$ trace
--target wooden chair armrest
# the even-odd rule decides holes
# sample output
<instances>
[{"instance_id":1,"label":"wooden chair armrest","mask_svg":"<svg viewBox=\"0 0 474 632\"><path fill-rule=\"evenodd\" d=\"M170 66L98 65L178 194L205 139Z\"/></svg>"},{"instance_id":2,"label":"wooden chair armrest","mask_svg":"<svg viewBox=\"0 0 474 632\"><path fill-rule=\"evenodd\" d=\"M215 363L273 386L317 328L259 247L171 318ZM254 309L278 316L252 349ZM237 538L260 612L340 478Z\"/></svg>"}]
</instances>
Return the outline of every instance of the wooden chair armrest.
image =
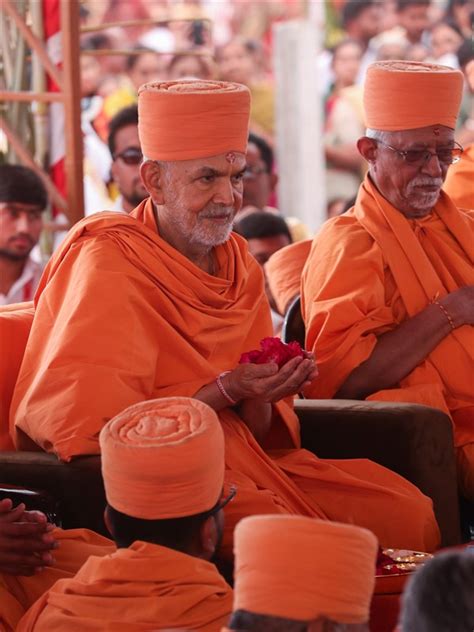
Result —
<instances>
[{"instance_id":1,"label":"wooden chair armrest","mask_svg":"<svg viewBox=\"0 0 474 632\"><path fill-rule=\"evenodd\" d=\"M410 481L433 500L435 513L442 533L442 543L446 546L460 543L459 505L452 425L448 416L440 410L416 404L375 402L344 400L297 400L294 405L301 424L302 446L322 458L341 459L368 458L398 473Z\"/></svg>"}]
</instances>

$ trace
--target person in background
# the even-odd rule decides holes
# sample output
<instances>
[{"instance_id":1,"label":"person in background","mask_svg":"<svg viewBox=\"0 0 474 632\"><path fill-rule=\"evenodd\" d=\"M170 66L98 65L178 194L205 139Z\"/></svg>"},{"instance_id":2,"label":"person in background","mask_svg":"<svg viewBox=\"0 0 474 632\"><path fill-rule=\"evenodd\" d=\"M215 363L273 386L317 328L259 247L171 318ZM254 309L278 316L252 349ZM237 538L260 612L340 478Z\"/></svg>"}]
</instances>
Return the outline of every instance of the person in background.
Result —
<instances>
[{"instance_id":1,"label":"person in background","mask_svg":"<svg viewBox=\"0 0 474 632\"><path fill-rule=\"evenodd\" d=\"M125 108L116 114L109 124L108 146L112 157L111 175L118 190L119 195L115 201L113 210L122 211L128 213L148 196L140 176L140 166L143 160L138 133L138 109L136 104Z\"/></svg>"},{"instance_id":2,"label":"person in background","mask_svg":"<svg viewBox=\"0 0 474 632\"><path fill-rule=\"evenodd\" d=\"M421 43L426 45L427 41L429 25L429 11L432 0L397 0L397 10L399 27L410 46Z\"/></svg>"},{"instance_id":3,"label":"person in background","mask_svg":"<svg viewBox=\"0 0 474 632\"><path fill-rule=\"evenodd\" d=\"M174 55L169 62L167 69L167 73L168 79L173 80L185 78L197 78L207 80L213 79L216 73L215 69L215 65L212 59L208 56L199 55L190 53L185 55Z\"/></svg>"},{"instance_id":4,"label":"person in background","mask_svg":"<svg viewBox=\"0 0 474 632\"><path fill-rule=\"evenodd\" d=\"M153 50L140 46L134 46L134 53L128 56L126 60L126 72L132 84L135 98L139 87L145 83L161 79L166 78L167 74L166 66L167 62L166 57L157 53Z\"/></svg>"},{"instance_id":5,"label":"person in background","mask_svg":"<svg viewBox=\"0 0 474 632\"><path fill-rule=\"evenodd\" d=\"M0 305L32 300L42 273L43 266L31 256L32 250L38 243L43 226L43 214L48 204L48 197L44 184L38 175L29 168L21 165L1 164L0 169Z\"/></svg>"},{"instance_id":6,"label":"person in background","mask_svg":"<svg viewBox=\"0 0 474 632\"><path fill-rule=\"evenodd\" d=\"M259 210L264 210L268 207L271 197L275 190L278 181L278 177L274 172L274 157L273 150L270 145L265 139L254 133L250 133L248 141L246 157L247 163L247 167L244 176L244 183L242 209L243 212L248 207L253 207ZM274 212L277 210L272 208L271 210Z\"/></svg>"},{"instance_id":7,"label":"person in background","mask_svg":"<svg viewBox=\"0 0 474 632\"><path fill-rule=\"evenodd\" d=\"M250 254L252 254L263 269L265 264L272 255L282 248L292 243L292 238L288 226L283 217L264 211L256 211L247 214L236 221L234 225L234 231L243 236L247 241ZM280 332L283 321L282 316L278 313L273 296L270 292L267 279L266 278L265 289L271 308L272 322L275 335Z\"/></svg>"},{"instance_id":8,"label":"person in background","mask_svg":"<svg viewBox=\"0 0 474 632\"><path fill-rule=\"evenodd\" d=\"M262 57L263 54L259 43L254 40L237 37L225 45L217 49L216 56L219 77L225 81L241 83L247 86L250 90L252 97L250 124L250 130L264 137L268 140L272 140L274 129L274 93L273 86L265 76Z\"/></svg>"},{"instance_id":9,"label":"person in background","mask_svg":"<svg viewBox=\"0 0 474 632\"><path fill-rule=\"evenodd\" d=\"M457 52L462 44L463 40L462 33L455 23L444 20L433 25L430 33L431 55L430 61L455 68L459 67L458 63Z\"/></svg>"},{"instance_id":10,"label":"person in background","mask_svg":"<svg viewBox=\"0 0 474 632\"><path fill-rule=\"evenodd\" d=\"M458 26L462 33L464 38L472 40L472 36L474 20L474 0L449 0L446 16L448 20L454 21Z\"/></svg>"},{"instance_id":11,"label":"person in background","mask_svg":"<svg viewBox=\"0 0 474 632\"><path fill-rule=\"evenodd\" d=\"M474 549L472 546L462 551L448 551L440 553L430 560L413 575L407 584L402 599L399 627L399 632L472 632L474 628Z\"/></svg>"},{"instance_id":12,"label":"person in background","mask_svg":"<svg viewBox=\"0 0 474 632\"><path fill-rule=\"evenodd\" d=\"M342 10L342 23L348 38L359 42L363 52L357 83L363 82L368 65L375 60L375 52L371 44L371 40L380 33L382 12L380 3L375 0L348 0L345 4Z\"/></svg>"},{"instance_id":13,"label":"person in background","mask_svg":"<svg viewBox=\"0 0 474 632\"><path fill-rule=\"evenodd\" d=\"M378 548L377 538L369 531L350 525L323 522L318 520L296 516L269 515L244 518L235 529L235 575L233 611L228 626L229 630L244 630L248 632L347 632L369 632L370 605L375 582L375 566Z\"/></svg>"},{"instance_id":14,"label":"person in background","mask_svg":"<svg viewBox=\"0 0 474 632\"><path fill-rule=\"evenodd\" d=\"M235 489L223 496L224 472L224 435L216 413L204 403L187 397L170 397L136 404L109 421L100 434L102 472L107 503L105 520L118 548L112 555L89 558L74 577L57 582L30 610L20 621L17 632L64 630L82 630L95 631L125 629L139 631L175 628L216 632L227 620L232 607L232 590L211 561L222 537L224 506L235 496Z\"/></svg>"}]
</instances>

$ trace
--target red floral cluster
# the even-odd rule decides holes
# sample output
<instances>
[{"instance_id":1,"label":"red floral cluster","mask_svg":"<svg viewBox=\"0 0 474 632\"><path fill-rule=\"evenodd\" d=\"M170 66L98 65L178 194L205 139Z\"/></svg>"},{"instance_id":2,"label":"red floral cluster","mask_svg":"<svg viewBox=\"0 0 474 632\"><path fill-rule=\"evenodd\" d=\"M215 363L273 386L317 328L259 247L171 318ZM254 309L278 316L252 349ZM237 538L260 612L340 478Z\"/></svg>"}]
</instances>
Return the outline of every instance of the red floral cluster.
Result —
<instances>
[{"instance_id":1,"label":"red floral cluster","mask_svg":"<svg viewBox=\"0 0 474 632\"><path fill-rule=\"evenodd\" d=\"M261 364L275 362L280 368L293 358L298 357L304 357L304 352L299 343L295 341L288 344L283 343L279 337L266 337L260 341L261 350L253 350L242 354L239 363L248 363Z\"/></svg>"},{"instance_id":2,"label":"red floral cluster","mask_svg":"<svg viewBox=\"0 0 474 632\"><path fill-rule=\"evenodd\" d=\"M399 574L400 570L396 566L396 561L391 558L391 557L384 553L383 548L379 547L376 563L376 576L384 575Z\"/></svg>"}]
</instances>

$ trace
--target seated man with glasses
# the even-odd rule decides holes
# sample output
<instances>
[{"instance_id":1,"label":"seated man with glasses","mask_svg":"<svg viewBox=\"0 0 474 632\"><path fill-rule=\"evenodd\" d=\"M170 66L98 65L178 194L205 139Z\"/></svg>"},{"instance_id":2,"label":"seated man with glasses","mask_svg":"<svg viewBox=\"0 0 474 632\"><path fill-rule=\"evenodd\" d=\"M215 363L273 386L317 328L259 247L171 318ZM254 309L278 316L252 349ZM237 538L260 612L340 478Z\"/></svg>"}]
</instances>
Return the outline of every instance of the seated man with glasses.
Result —
<instances>
[{"instance_id":1,"label":"seated man with glasses","mask_svg":"<svg viewBox=\"0 0 474 632\"><path fill-rule=\"evenodd\" d=\"M467 498L474 499L474 212L459 210L442 188L450 165L459 160L463 149L453 138L463 87L463 74L447 67L421 63L388 61L374 64L369 68L365 85L364 102L368 131L358 142L358 149L369 165L368 175L362 184L354 207L342 216L329 221L318 234L303 273L303 310L307 331L307 349L317 351L320 375L305 392L309 397L382 400L420 403L443 410L453 419L461 490Z\"/></svg>"},{"instance_id":2,"label":"seated man with glasses","mask_svg":"<svg viewBox=\"0 0 474 632\"><path fill-rule=\"evenodd\" d=\"M143 159L138 133L138 109L136 104L119 111L110 122L109 127L108 145L113 159L111 170L112 178L118 189L119 195L115 202L114 210L130 213L138 204L148 196L140 177L140 166Z\"/></svg>"},{"instance_id":3,"label":"seated man with glasses","mask_svg":"<svg viewBox=\"0 0 474 632\"><path fill-rule=\"evenodd\" d=\"M171 397L135 404L111 420L101 431L102 470L107 501L105 520L117 545L117 551L107 556L91 556L74 577L58 581L30 610L21 620L18 630L147 630L178 629L221 630L232 609L232 590L211 561L222 537L224 506L235 496L235 488L222 498L224 479L224 434L215 412L204 403L189 398Z\"/></svg>"}]
</instances>

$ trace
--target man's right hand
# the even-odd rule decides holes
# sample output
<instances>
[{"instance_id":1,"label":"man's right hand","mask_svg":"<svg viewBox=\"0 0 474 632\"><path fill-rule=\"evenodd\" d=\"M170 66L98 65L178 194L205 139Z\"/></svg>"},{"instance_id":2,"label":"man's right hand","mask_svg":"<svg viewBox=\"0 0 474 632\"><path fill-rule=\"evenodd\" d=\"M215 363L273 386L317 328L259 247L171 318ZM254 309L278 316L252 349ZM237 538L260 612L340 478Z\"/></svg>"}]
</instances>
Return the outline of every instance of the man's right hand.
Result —
<instances>
[{"instance_id":1,"label":"man's right hand","mask_svg":"<svg viewBox=\"0 0 474 632\"><path fill-rule=\"evenodd\" d=\"M449 294L438 302L445 307L452 319L456 327L464 325L474 325L474 285L465 286Z\"/></svg>"},{"instance_id":2,"label":"man's right hand","mask_svg":"<svg viewBox=\"0 0 474 632\"><path fill-rule=\"evenodd\" d=\"M238 401L249 399L260 400L266 402L276 402L286 397L295 395L303 390L317 375L317 369L312 354L307 353L305 358L297 357L290 360L279 369L277 363L257 364L240 364L232 371L222 378L225 389L234 400Z\"/></svg>"},{"instance_id":3,"label":"man's right hand","mask_svg":"<svg viewBox=\"0 0 474 632\"><path fill-rule=\"evenodd\" d=\"M0 500L0 572L9 574L29 576L52 564L54 560L50 552L59 546L54 537L50 532L54 529L54 525L48 523L45 515L38 511L26 511L23 502L14 508L11 499Z\"/></svg>"}]
</instances>

